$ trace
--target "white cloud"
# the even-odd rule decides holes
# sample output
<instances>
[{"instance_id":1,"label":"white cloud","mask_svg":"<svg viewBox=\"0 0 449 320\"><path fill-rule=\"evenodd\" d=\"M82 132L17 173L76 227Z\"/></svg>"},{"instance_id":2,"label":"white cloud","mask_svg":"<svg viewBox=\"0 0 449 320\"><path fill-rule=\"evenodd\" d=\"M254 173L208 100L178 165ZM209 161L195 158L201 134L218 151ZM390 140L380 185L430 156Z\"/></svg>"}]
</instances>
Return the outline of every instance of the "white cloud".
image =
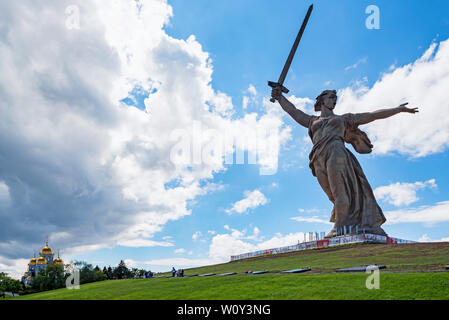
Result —
<instances>
[{"instance_id":1,"label":"white cloud","mask_svg":"<svg viewBox=\"0 0 449 320\"><path fill-rule=\"evenodd\" d=\"M315 213L319 212L319 210L315 208L310 209L306 209L300 208L299 207L298 212L303 213Z\"/></svg>"},{"instance_id":2,"label":"white cloud","mask_svg":"<svg viewBox=\"0 0 449 320\"><path fill-rule=\"evenodd\" d=\"M269 239L264 241L262 236L260 236L260 229L254 226L252 234L248 234L246 229L240 231L227 226L230 233L222 234L218 234L213 237L210 243L208 256L204 258L198 258L194 259L173 257L174 258L155 259L147 261L135 262L134 265L149 266L155 270L165 271L171 269L172 266L179 267L195 267L220 263L228 262L231 255L235 255L247 252L274 248L296 244L304 239L304 233L300 232L283 235L281 233L277 233ZM189 255L194 254L190 250Z\"/></svg>"},{"instance_id":3,"label":"white cloud","mask_svg":"<svg viewBox=\"0 0 449 320\"><path fill-rule=\"evenodd\" d=\"M182 267L185 268L189 268L207 265L214 263L211 259L207 258L199 259L177 258L169 258L165 259L155 259L142 262L139 262L140 265L159 266L164 266L167 270L169 266L173 266L176 268Z\"/></svg>"},{"instance_id":4,"label":"white cloud","mask_svg":"<svg viewBox=\"0 0 449 320\"><path fill-rule=\"evenodd\" d=\"M296 217L292 217L291 219L298 222L318 223L333 225L332 224L334 223L332 223L327 220L322 219L316 216L310 217L305 217L300 216Z\"/></svg>"},{"instance_id":5,"label":"white cloud","mask_svg":"<svg viewBox=\"0 0 449 320\"><path fill-rule=\"evenodd\" d=\"M363 84L358 87L349 87L339 91L339 102L335 110L340 114L348 112L356 113L372 111L385 108L395 107L408 100L410 107L419 107L419 114L402 113L391 118L377 121L362 127L368 134L374 145L373 153L378 154L385 154L394 152L415 157L421 157L443 151L449 146L449 117L440 116L449 112L449 102L444 93L449 86L449 39L438 43L433 43L423 56L414 62L387 72L370 88Z\"/></svg>"},{"instance_id":6,"label":"white cloud","mask_svg":"<svg viewBox=\"0 0 449 320\"><path fill-rule=\"evenodd\" d=\"M433 240L427 235L429 234L425 234L421 236L418 240L418 242L449 242L449 237L444 238L437 240Z\"/></svg>"},{"instance_id":7,"label":"white cloud","mask_svg":"<svg viewBox=\"0 0 449 320\"><path fill-rule=\"evenodd\" d=\"M247 90L252 96L256 96L257 95L257 91L254 86L255 85L250 84Z\"/></svg>"},{"instance_id":8,"label":"white cloud","mask_svg":"<svg viewBox=\"0 0 449 320\"><path fill-rule=\"evenodd\" d=\"M247 109L249 102L249 98L247 96L243 96L242 101L242 107L243 109Z\"/></svg>"},{"instance_id":9,"label":"white cloud","mask_svg":"<svg viewBox=\"0 0 449 320\"><path fill-rule=\"evenodd\" d=\"M431 242L431 241L430 237L426 234L425 234L419 238L418 241L419 242Z\"/></svg>"},{"instance_id":10,"label":"white cloud","mask_svg":"<svg viewBox=\"0 0 449 320\"><path fill-rule=\"evenodd\" d=\"M291 95L287 97L290 102L294 104L296 108L300 109L302 111L310 114L315 112L314 109L314 103L315 103L312 99L308 98L306 98L296 97L295 95Z\"/></svg>"},{"instance_id":11,"label":"white cloud","mask_svg":"<svg viewBox=\"0 0 449 320\"><path fill-rule=\"evenodd\" d=\"M240 214L247 212L250 209L254 209L258 207L259 206L265 205L268 201L266 197L265 197L263 193L256 189L257 190L251 191L248 190L244 192L244 194L245 198L236 202L233 204L231 209L226 210L226 212L230 214L233 212Z\"/></svg>"},{"instance_id":12,"label":"white cloud","mask_svg":"<svg viewBox=\"0 0 449 320\"><path fill-rule=\"evenodd\" d=\"M132 268L138 267L139 263L139 262L132 259L125 259L124 262L125 263L127 267Z\"/></svg>"},{"instance_id":13,"label":"white cloud","mask_svg":"<svg viewBox=\"0 0 449 320\"><path fill-rule=\"evenodd\" d=\"M151 0L137 3L133 0L101 1L62 0L50 5L44 1L23 1L1 2L0 7L0 57L0 89L2 97L0 104L0 165L3 173L0 178L7 185L12 205L7 215L1 210L0 242L16 241L14 247L0 247L0 255L10 259L20 259L31 255L23 248L36 247L48 233L54 245L74 254L105 247L123 246L171 246L170 241L159 241L156 236L168 221L178 220L191 213L189 202L211 191L200 182L213 178L215 173L225 170L223 162L176 166L170 161L170 152L175 144L170 133L190 127L196 122L202 123L204 128L238 135L261 131L257 141L267 141L273 130L279 138L278 150L290 137L290 128L284 126L281 111L267 107L264 114L251 113L232 120L233 108L231 97L212 88L213 62L193 35L183 41L169 36L163 31L172 16L172 9L165 0ZM145 100L145 111L119 103L137 88L142 92L152 92ZM80 30L66 29L64 13L68 4L80 7ZM270 157L274 150L267 150L262 154L261 167L271 169L277 167L277 158ZM255 141L251 141L245 150L253 150ZM0 193L5 198L5 186Z\"/></svg>"},{"instance_id":14,"label":"white cloud","mask_svg":"<svg viewBox=\"0 0 449 320\"><path fill-rule=\"evenodd\" d=\"M363 64L367 62L368 58L366 57L359 59L357 62L352 65L346 67L345 70L346 71L353 69L355 69L361 64Z\"/></svg>"},{"instance_id":15,"label":"white cloud","mask_svg":"<svg viewBox=\"0 0 449 320\"><path fill-rule=\"evenodd\" d=\"M186 252L187 251L183 248L178 248L180 249L175 249L174 252L176 254L181 254Z\"/></svg>"},{"instance_id":16,"label":"white cloud","mask_svg":"<svg viewBox=\"0 0 449 320\"><path fill-rule=\"evenodd\" d=\"M274 248L296 244L304 239L304 233L300 232L296 233L292 233L285 235L278 233L268 240L255 243L248 242L248 236L246 236L244 232L233 232L230 234L218 234L213 238L209 248L209 258L216 263L229 261L231 255L235 255L260 250Z\"/></svg>"},{"instance_id":17,"label":"white cloud","mask_svg":"<svg viewBox=\"0 0 449 320\"><path fill-rule=\"evenodd\" d=\"M254 85L250 84L247 90L245 91L250 95L247 95L243 96L242 101L242 106L244 110L247 109L248 105L251 103L256 103L257 91Z\"/></svg>"},{"instance_id":18,"label":"white cloud","mask_svg":"<svg viewBox=\"0 0 449 320\"><path fill-rule=\"evenodd\" d=\"M385 211L385 215L387 220L386 224L409 223L423 223L432 224L442 222L449 222L449 201L445 201L443 202L439 202L434 205L430 206L423 206L416 208L405 209L386 212Z\"/></svg>"},{"instance_id":19,"label":"white cloud","mask_svg":"<svg viewBox=\"0 0 449 320\"><path fill-rule=\"evenodd\" d=\"M9 276L16 279L20 279L23 275L26 270L22 267L28 264L30 259L32 258L32 256L28 259L7 259L3 257L0 256L0 272L4 272L8 274L8 276Z\"/></svg>"},{"instance_id":20,"label":"white cloud","mask_svg":"<svg viewBox=\"0 0 449 320\"><path fill-rule=\"evenodd\" d=\"M423 182L407 183L399 183L399 182L386 186L382 186L375 189L374 192L375 197L380 200L383 200L397 207L402 206L406 206L419 200L416 194L416 190L421 190L427 188L436 188L435 179L431 179Z\"/></svg>"},{"instance_id":21,"label":"white cloud","mask_svg":"<svg viewBox=\"0 0 449 320\"><path fill-rule=\"evenodd\" d=\"M197 239L202 236L202 233L200 231L196 231L192 236L192 240L197 241L195 240L199 240Z\"/></svg>"}]
</instances>

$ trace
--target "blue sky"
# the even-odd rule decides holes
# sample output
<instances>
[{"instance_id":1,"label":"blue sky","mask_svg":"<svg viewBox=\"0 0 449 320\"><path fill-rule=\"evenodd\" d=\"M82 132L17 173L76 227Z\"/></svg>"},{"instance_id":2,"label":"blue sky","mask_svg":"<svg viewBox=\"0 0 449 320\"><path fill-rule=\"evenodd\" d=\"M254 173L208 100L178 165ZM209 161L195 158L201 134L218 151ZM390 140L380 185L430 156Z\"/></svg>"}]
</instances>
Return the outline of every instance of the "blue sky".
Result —
<instances>
[{"instance_id":1,"label":"blue sky","mask_svg":"<svg viewBox=\"0 0 449 320\"><path fill-rule=\"evenodd\" d=\"M101 266L114 265L124 258L130 265L158 271L224 261L230 253L301 240L302 232L330 230L329 218L332 206L309 169L307 131L266 101L270 94L267 80L277 80L310 2L289 0L276 5L271 1L196 1L168 0L169 8L162 1L136 2L148 7L146 21L139 20L132 10L123 11L122 29L107 25L121 14L118 6L111 9L111 16L103 15L90 5L81 4L81 27L77 35L64 31L47 34L43 26L41 36L62 48L73 43L85 45L78 55L60 49L54 57L48 51L30 58L21 50L27 61L39 61L25 69L42 75L29 85L33 101L43 105L36 110L42 119L32 132L19 117L4 117L17 121L17 143L14 149L5 142L1 147L4 169L0 171L0 203L7 203L0 208L12 227L3 233L0 266L9 272L23 265L49 233L51 243L66 250L66 259L84 260ZM311 113L311 102L323 89L336 89L342 97L335 113L372 111L384 107L394 107L407 100L422 113L395 117L365 129L376 146L372 155L355 154L378 198L378 203L391 221L383 226L389 236L418 241L449 240L449 211L444 215L449 197L449 182L447 170L449 138L445 116L449 106L442 98L449 74L437 65L449 65L447 49L442 43L449 38L449 3L445 1L314 1L314 10L285 83L301 108ZM171 134L171 118L182 127L191 123L184 119L202 111L202 105L193 98L208 90L212 88L208 102L218 111L221 105L233 114L223 116L231 132L249 114L254 113L261 124L264 115L273 123L282 120L276 131L291 130L280 147L276 174L262 176L256 164L230 164L202 170L190 169L199 185L188 185L189 169L177 174L151 166L155 162L167 167L169 159L146 147ZM51 103L68 112L78 110L69 123L80 124L65 132L60 123L47 125ZM380 13L380 29L366 29L367 5L377 5ZM45 69L46 61L53 59L77 65L76 71ZM28 140L46 147L49 156L26 151ZM7 93L3 100L21 104L6 80L0 88ZM5 11L11 27L20 20L17 15L18 6ZM62 89L66 83L78 83L78 100ZM21 222L35 228L33 235L23 236L30 229L7 216L7 212L15 212ZM28 179L23 177L23 167L13 163L19 159L28 159L22 166L32 163ZM83 12L90 18L100 17L94 25L83 24ZM27 29L19 29L17 42L27 39ZM422 62L417 62L432 45L436 46ZM427 73L441 70L431 82ZM120 104L120 111L111 111L110 104ZM158 124L151 124L151 117L162 117ZM190 75L189 63L200 71ZM402 88L416 86L423 90L408 91ZM89 72L73 76L87 65ZM123 9L132 6L132 1L123 1ZM170 192L179 192L171 205ZM54 190L62 187L67 191L63 196ZM12 53L23 47L10 45ZM28 190L26 201L18 195ZM47 182L40 179L42 172L46 172ZM237 203L244 209L230 210ZM217 117L216 128L224 130ZM15 70L25 70L18 62ZM84 55L86 48L96 48ZM12 132L4 129L4 137ZM68 144L58 138L65 136ZM58 9L64 13L64 3Z\"/></svg>"}]
</instances>

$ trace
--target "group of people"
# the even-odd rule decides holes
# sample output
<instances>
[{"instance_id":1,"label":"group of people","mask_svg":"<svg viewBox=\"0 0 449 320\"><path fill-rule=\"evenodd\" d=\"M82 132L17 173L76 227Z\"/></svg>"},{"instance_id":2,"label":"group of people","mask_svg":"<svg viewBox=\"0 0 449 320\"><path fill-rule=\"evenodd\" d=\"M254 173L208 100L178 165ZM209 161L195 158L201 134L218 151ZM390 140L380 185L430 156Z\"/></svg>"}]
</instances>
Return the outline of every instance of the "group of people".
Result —
<instances>
[{"instance_id":1,"label":"group of people","mask_svg":"<svg viewBox=\"0 0 449 320\"><path fill-rule=\"evenodd\" d=\"M174 276L180 277L184 277L184 269L180 269L176 270L173 266L172 271L172 277L176 277Z\"/></svg>"}]
</instances>

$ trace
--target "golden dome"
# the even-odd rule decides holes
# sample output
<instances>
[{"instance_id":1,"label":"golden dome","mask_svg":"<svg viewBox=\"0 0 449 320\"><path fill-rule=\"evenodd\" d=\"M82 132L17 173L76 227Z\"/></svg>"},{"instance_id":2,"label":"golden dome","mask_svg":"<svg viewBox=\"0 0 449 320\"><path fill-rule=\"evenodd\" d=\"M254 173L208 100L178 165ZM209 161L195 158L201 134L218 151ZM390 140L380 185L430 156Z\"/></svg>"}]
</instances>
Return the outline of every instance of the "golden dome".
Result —
<instances>
[{"instance_id":1,"label":"golden dome","mask_svg":"<svg viewBox=\"0 0 449 320\"><path fill-rule=\"evenodd\" d=\"M53 263L57 265L63 266L64 265L63 260L58 257L58 258L55 259Z\"/></svg>"},{"instance_id":2,"label":"golden dome","mask_svg":"<svg viewBox=\"0 0 449 320\"><path fill-rule=\"evenodd\" d=\"M41 265L42 264L47 264L47 260L43 257L42 256L38 259L37 260L37 264Z\"/></svg>"},{"instance_id":3,"label":"golden dome","mask_svg":"<svg viewBox=\"0 0 449 320\"><path fill-rule=\"evenodd\" d=\"M58 251L58 256L54 261L53 263L57 265L64 266L63 260L59 257L59 248Z\"/></svg>"},{"instance_id":4,"label":"golden dome","mask_svg":"<svg viewBox=\"0 0 449 320\"><path fill-rule=\"evenodd\" d=\"M28 274L27 270L24 274L24 276L27 276Z\"/></svg>"},{"instance_id":5,"label":"golden dome","mask_svg":"<svg viewBox=\"0 0 449 320\"><path fill-rule=\"evenodd\" d=\"M41 249L40 253L41 257L43 255L52 255L54 254L52 250L48 245L48 236L46 240L46 246Z\"/></svg>"},{"instance_id":6,"label":"golden dome","mask_svg":"<svg viewBox=\"0 0 449 320\"><path fill-rule=\"evenodd\" d=\"M54 254L51 248L47 245L41 249L40 254L43 255L52 255Z\"/></svg>"},{"instance_id":7,"label":"golden dome","mask_svg":"<svg viewBox=\"0 0 449 320\"><path fill-rule=\"evenodd\" d=\"M27 280L31 280L31 276L29 276L28 275Z\"/></svg>"}]
</instances>

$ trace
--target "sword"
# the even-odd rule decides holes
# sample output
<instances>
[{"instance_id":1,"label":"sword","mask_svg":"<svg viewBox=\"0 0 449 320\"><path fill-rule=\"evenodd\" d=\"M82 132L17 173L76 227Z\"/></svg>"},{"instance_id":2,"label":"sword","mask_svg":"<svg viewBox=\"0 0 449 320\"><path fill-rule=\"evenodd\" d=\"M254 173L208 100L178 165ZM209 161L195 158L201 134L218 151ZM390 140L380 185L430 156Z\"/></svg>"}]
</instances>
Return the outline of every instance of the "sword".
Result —
<instances>
[{"instance_id":1,"label":"sword","mask_svg":"<svg viewBox=\"0 0 449 320\"><path fill-rule=\"evenodd\" d=\"M280 88L282 92L287 93L290 91L283 85L285 79L288 72L294 56L307 24L313 9L313 3L309 8L303 22L295 41L292 47L283 69L279 78L278 82L268 81L268 85L273 88ZM277 99L271 98L270 101L274 103Z\"/></svg>"}]
</instances>

